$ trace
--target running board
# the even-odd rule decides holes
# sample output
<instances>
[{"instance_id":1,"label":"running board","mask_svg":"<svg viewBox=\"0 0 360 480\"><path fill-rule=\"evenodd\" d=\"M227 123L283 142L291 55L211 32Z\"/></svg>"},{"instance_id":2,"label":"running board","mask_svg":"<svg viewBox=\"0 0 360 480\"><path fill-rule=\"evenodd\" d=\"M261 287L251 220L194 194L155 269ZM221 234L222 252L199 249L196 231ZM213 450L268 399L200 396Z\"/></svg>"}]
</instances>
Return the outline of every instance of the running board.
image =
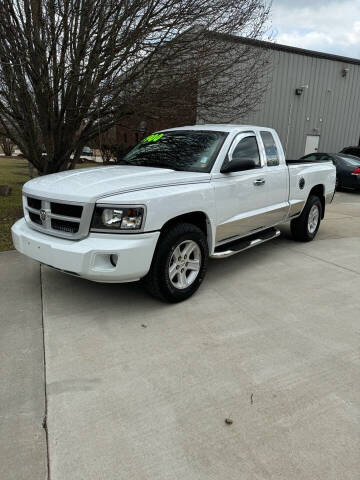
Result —
<instances>
[{"instance_id":1,"label":"running board","mask_svg":"<svg viewBox=\"0 0 360 480\"><path fill-rule=\"evenodd\" d=\"M242 239L233 241L215 248L215 252L210 257L219 259L226 258L261 244L278 237L281 232L275 228L270 229L266 230Z\"/></svg>"}]
</instances>

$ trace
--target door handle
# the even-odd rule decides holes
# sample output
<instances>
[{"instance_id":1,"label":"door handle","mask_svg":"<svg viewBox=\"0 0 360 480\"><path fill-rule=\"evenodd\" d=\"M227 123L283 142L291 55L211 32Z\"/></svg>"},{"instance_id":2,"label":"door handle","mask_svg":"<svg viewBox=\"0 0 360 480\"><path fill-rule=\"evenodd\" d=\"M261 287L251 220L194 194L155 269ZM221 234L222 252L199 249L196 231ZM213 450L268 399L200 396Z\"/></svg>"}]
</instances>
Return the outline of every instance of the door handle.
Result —
<instances>
[{"instance_id":1,"label":"door handle","mask_svg":"<svg viewBox=\"0 0 360 480\"><path fill-rule=\"evenodd\" d=\"M265 184L265 179L261 178L257 179L252 183L256 186L260 186Z\"/></svg>"}]
</instances>

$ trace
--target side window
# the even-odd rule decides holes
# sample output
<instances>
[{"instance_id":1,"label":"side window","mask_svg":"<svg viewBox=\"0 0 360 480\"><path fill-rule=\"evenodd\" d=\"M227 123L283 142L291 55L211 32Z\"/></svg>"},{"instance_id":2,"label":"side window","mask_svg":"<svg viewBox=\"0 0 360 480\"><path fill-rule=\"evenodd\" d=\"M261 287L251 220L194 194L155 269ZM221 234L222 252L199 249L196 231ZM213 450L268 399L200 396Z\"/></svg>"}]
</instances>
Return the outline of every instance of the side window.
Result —
<instances>
[{"instance_id":1,"label":"side window","mask_svg":"<svg viewBox=\"0 0 360 480\"><path fill-rule=\"evenodd\" d=\"M279 156L275 141L274 140L273 135L268 131L261 131L260 133L265 149L266 157L268 166L278 166L279 164Z\"/></svg>"},{"instance_id":2,"label":"side window","mask_svg":"<svg viewBox=\"0 0 360 480\"><path fill-rule=\"evenodd\" d=\"M244 138L240 140L232 154L232 161L239 163L245 162L250 160L254 162L256 166L255 168L261 167L261 164L259 151L257 141L255 136L250 136Z\"/></svg>"}]
</instances>

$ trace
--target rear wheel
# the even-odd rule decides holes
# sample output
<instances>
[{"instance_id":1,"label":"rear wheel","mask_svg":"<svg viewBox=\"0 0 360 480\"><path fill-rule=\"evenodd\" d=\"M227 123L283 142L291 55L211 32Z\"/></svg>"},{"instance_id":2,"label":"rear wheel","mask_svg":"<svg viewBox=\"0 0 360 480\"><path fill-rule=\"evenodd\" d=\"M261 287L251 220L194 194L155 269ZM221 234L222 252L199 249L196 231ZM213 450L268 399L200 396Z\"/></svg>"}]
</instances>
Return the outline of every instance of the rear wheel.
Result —
<instances>
[{"instance_id":1,"label":"rear wheel","mask_svg":"<svg viewBox=\"0 0 360 480\"><path fill-rule=\"evenodd\" d=\"M201 229L192 224L186 223L182 223L176 225L161 235L153 260L150 270L144 280L145 287L152 295L165 301L172 302L179 302L191 297L199 287L204 278L206 272L208 260L208 249L206 237Z\"/></svg>"},{"instance_id":2,"label":"rear wheel","mask_svg":"<svg viewBox=\"0 0 360 480\"><path fill-rule=\"evenodd\" d=\"M320 225L322 214L322 205L320 200L318 196L311 195L308 200L300 216L291 222L291 232L294 239L298 241L308 242L314 239L316 235Z\"/></svg>"}]
</instances>

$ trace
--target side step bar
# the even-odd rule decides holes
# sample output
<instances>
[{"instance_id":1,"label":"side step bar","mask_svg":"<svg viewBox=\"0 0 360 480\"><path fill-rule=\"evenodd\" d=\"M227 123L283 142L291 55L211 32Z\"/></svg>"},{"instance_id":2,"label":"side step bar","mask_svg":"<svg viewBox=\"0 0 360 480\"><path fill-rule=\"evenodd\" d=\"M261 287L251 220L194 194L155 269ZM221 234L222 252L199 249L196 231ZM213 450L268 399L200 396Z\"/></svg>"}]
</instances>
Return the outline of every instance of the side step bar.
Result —
<instances>
[{"instance_id":1,"label":"side step bar","mask_svg":"<svg viewBox=\"0 0 360 480\"><path fill-rule=\"evenodd\" d=\"M210 257L219 259L226 258L273 239L278 237L281 233L278 229L274 228L269 229L250 236L237 240L228 243L215 248L215 253Z\"/></svg>"}]
</instances>

